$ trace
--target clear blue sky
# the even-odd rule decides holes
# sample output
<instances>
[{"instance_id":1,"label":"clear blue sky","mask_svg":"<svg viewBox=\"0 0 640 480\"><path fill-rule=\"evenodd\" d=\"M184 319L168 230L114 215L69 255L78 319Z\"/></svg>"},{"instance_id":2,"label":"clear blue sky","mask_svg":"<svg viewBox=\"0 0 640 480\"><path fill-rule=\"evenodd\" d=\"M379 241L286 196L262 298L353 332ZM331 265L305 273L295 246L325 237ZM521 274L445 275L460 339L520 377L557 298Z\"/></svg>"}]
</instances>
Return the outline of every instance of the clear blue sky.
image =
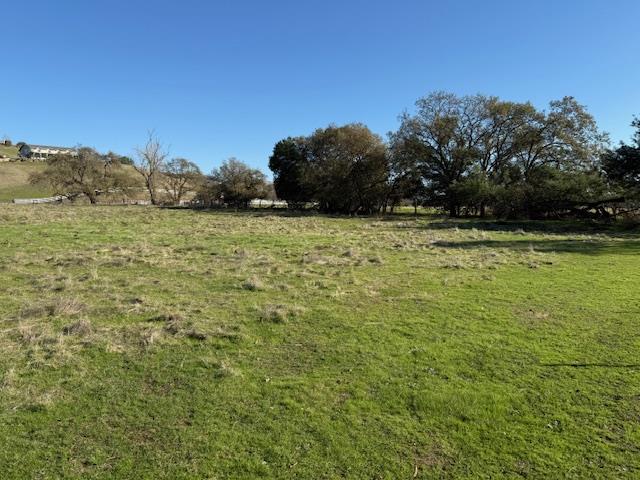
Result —
<instances>
[{"instance_id":1,"label":"clear blue sky","mask_svg":"<svg viewBox=\"0 0 640 480\"><path fill-rule=\"evenodd\" d=\"M155 129L173 155L191 158L207 171L231 155L266 170L267 160L274 143L283 137L308 133L330 123L364 122L381 135L397 127L397 114L411 108L418 97L436 89L462 94L485 93L512 100L532 100L537 106L570 94L586 105L615 142L630 137L632 116L640 113L640 4L639 0L437 1L433 0L211 1L34 1L7 2L1 8L0 134L34 143L71 145L80 144L127 154L144 141L147 129Z\"/></svg>"}]
</instances>

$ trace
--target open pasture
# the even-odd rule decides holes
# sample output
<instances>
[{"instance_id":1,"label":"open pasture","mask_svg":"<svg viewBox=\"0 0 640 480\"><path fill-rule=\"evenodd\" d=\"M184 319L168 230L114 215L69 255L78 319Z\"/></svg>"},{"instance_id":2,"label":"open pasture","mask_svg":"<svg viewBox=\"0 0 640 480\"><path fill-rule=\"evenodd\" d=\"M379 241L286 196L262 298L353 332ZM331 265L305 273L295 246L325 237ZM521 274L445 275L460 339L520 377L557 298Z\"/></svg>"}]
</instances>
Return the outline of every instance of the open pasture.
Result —
<instances>
[{"instance_id":1,"label":"open pasture","mask_svg":"<svg viewBox=\"0 0 640 480\"><path fill-rule=\"evenodd\" d=\"M490 478L637 478L640 473L640 235L637 230L601 229L582 224L449 221L435 217L341 218L130 207L0 206L0 470L2 478Z\"/></svg>"}]
</instances>

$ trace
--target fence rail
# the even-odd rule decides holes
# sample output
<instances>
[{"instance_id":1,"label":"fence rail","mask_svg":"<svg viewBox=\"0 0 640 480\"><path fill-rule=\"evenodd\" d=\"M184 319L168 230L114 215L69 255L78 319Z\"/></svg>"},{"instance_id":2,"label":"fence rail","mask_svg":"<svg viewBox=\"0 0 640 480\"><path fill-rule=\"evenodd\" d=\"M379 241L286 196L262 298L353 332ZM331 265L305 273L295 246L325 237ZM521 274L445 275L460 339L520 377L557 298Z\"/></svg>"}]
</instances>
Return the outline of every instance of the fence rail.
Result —
<instances>
[{"instance_id":1,"label":"fence rail","mask_svg":"<svg viewBox=\"0 0 640 480\"><path fill-rule=\"evenodd\" d=\"M69 197L59 195L58 196L41 198L36 198L22 199L18 198L11 200L15 204L33 204L52 203L61 202Z\"/></svg>"}]
</instances>

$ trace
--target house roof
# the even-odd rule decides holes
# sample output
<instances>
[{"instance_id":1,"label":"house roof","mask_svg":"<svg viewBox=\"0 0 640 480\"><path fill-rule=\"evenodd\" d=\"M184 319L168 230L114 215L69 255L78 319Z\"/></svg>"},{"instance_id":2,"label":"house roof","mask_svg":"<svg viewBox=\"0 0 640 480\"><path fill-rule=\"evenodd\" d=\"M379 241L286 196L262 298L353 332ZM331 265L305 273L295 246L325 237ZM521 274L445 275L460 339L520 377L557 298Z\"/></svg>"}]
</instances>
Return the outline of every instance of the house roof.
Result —
<instances>
[{"instance_id":1,"label":"house roof","mask_svg":"<svg viewBox=\"0 0 640 480\"><path fill-rule=\"evenodd\" d=\"M26 144L32 149L40 149L61 150L73 150L75 149L71 147L55 146L40 145L32 144Z\"/></svg>"}]
</instances>

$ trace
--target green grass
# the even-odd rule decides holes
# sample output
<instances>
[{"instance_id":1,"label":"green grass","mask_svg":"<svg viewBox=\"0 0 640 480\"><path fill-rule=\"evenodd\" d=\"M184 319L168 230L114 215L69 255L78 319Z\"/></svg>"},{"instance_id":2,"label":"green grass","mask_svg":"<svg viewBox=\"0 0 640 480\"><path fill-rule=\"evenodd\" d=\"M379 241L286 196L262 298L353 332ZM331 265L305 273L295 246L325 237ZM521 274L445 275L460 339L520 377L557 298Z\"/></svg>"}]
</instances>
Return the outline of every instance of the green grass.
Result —
<instances>
[{"instance_id":1,"label":"green grass","mask_svg":"<svg viewBox=\"0 0 640 480\"><path fill-rule=\"evenodd\" d=\"M382 219L201 212L133 207L4 206L0 206L1 333L0 338L0 471L4 478L633 478L640 476L640 236L637 231L595 230L590 225L447 222L430 216Z\"/></svg>"}]
</instances>

